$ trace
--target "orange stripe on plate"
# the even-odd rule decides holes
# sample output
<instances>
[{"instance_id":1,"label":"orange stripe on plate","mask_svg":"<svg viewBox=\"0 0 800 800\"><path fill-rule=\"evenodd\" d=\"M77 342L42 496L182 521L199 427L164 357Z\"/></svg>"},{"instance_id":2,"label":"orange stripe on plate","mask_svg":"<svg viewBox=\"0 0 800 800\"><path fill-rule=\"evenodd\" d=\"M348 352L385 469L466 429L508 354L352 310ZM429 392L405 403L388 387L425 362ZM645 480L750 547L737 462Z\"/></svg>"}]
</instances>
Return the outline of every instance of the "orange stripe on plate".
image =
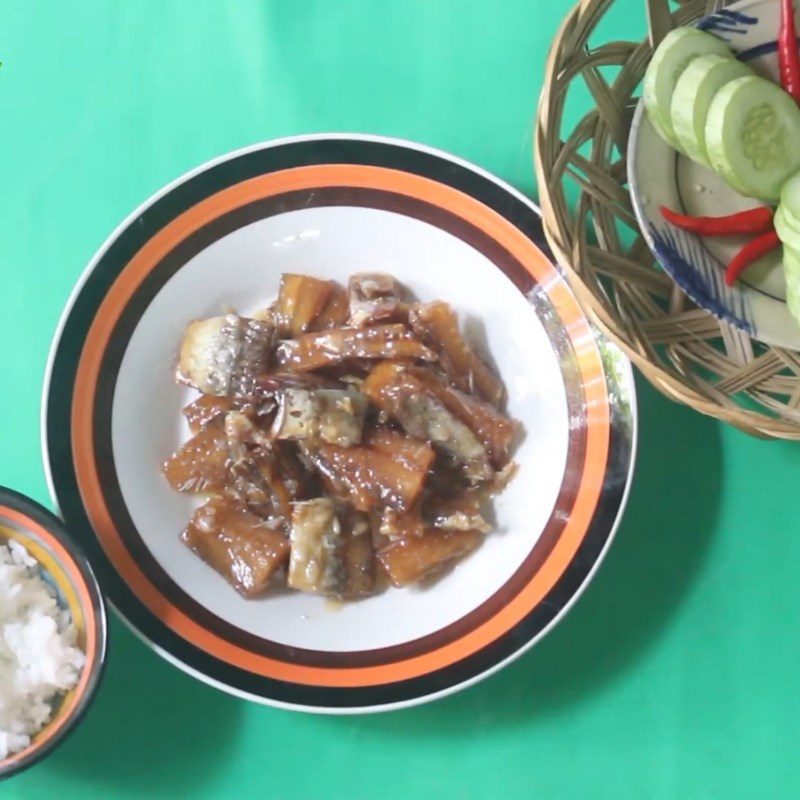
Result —
<instances>
[{"instance_id":1,"label":"orange stripe on plate","mask_svg":"<svg viewBox=\"0 0 800 800\"><path fill-rule=\"evenodd\" d=\"M519 623L553 587L572 559L586 533L602 488L609 445L609 408L601 359L591 330L579 307L548 258L519 230L495 212L473 198L450 187L422 177L387 168L351 165L323 165L289 169L250 179L215 194L181 214L149 240L122 271L102 303L86 337L76 376L71 424L75 467L83 502L96 533L115 568L149 610L184 639L225 662L263 676L301 684L337 687L352 687L390 683L420 676L462 660L488 645ZM296 665L253 653L211 633L171 604L137 566L119 535L102 494L94 458L93 420L95 395L101 362L118 318L142 281L178 243L217 217L239 207L276 194L331 186L343 186L396 192L437 205L477 227L508 250L544 288L570 336L577 355L588 407L587 447L581 483L569 521L546 561L523 589L499 613L459 639L430 652L385 665L349 668L327 668Z\"/></svg>"}]
</instances>

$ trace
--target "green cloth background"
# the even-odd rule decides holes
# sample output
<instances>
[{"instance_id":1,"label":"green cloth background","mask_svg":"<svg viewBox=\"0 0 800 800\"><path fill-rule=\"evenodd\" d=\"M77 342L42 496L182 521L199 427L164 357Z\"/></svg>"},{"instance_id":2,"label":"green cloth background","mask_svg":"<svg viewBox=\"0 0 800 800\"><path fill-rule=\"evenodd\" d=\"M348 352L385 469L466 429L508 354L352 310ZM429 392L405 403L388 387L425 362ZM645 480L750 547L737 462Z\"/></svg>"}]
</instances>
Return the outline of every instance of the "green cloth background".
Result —
<instances>
[{"instance_id":1,"label":"green cloth background","mask_svg":"<svg viewBox=\"0 0 800 800\"><path fill-rule=\"evenodd\" d=\"M207 687L169 666L112 619L110 664L100 694L85 723L50 759L0 786L1 800L100 798L472 799L787 798L800 796L798 772L800 548L797 513L800 448L790 443L757 441L667 401L640 381L640 458L626 517L603 568L568 618L532 652L478 686L428 706L383 715L335 718L304 715L252 705ZM318 131L361 131L416 139L468 158L534 195L531 132L547 49L568 7L567 0L100 0L0 0L0 302L1 428L0 481L49 504L39 453L39 394L49 341L70 289L97 247L129 211L174 177L218 154L271 137ZM634 38L644 32L643 0L617 0L626 9L602 29L604 37Z\"/></svg>"}]
</instances>

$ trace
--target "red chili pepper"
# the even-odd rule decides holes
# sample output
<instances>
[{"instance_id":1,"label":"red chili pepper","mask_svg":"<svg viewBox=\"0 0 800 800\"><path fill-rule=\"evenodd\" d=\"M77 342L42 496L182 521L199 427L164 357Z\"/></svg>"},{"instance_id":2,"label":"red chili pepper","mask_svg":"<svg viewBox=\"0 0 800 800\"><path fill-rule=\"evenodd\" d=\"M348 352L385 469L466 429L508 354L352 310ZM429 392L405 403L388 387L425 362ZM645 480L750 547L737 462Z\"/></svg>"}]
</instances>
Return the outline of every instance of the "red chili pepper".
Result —
<instances>
[{"instance_id":1,"label":"red chili pepper","mask_svg":"<svg viewBox=\"0 0 800 800\"><path fill-rule=\"evenodd\" d=\"M664 218L675 226L685 230L707 236L720 236L747 233L764 233L772 228L774 211L766 205L720 217L692 216L677 213L661 205L660 210Z\"/></svg>"},{"instance_id":2,"label":"red chili pepper","mask_svg":"<svg viewBox=\"0 0 800 800\"><path fill-rule=\"evenodd\" d=\"M781 0L781 12L778 45L779 69L781 86L796 102L800 103L800 57L798 49L795 18L793 0Z\"/></svg>"},{"instance_id":3,"label":"red chili pepper","mask_svg":"<svg viewBox=\"0 0 800 800\"><path fill-rule=\"evenodd\" d=\"M780 239L775 231L771 230L753 239L741 248L731 261L726 270L725 277L726 284L731 286L751 264L768 253L780 244Z\"/></svg>"}]
</instances>

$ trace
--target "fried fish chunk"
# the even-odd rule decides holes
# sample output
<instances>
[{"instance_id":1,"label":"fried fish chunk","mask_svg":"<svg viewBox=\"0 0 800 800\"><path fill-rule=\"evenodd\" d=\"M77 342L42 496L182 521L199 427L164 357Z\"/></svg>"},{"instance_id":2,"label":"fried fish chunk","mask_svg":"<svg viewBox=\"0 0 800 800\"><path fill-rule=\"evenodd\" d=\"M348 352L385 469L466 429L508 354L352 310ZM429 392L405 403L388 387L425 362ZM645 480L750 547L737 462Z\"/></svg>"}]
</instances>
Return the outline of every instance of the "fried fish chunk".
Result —
<instances>
[{"instance_id":1,"label":"fried fish chunk","mask_svg":"<svg viewBox=\"0 0 800 800\"><path fill-rule=\"evenodd\" d=\"M179 381L190 385L209 395L239 397L252 393L256 378L267 369L274 338L274 327L264 322L229 314L224 316L194 321L187 326L182 343L177 376Z\"/></svg>"},{"instance_id":2,"label":"fried fish chunk","mask_svg":"<svg viewBox=\"0 0 800 800\"><path fill-rule=\"evenodd\" d=\"M329 497L294 503L290 535L291 549L288 577L288 586L303 591L338 598L357 597L371 592L374 585L374 557L369 529L363 515L354 516L354 511L336 505Z\"/></svg>"},{"instance_id":3,"label":"fried fish chunk","mask_svg":"<svg viewBox=\"0 0 800 800\"><path fill-rule=\"evenodd\" d=\"M350 359L417 359L431 362L437 358L432 351L417 340L403 324L388 324L364 328L337 328L306 334L298 338L283 341L278 345L275 355L277 364L286 369L301 372L332 366Z\"/></svg>"},{"instance_id":4,"label":"fried fish chunk","mask_svg":"<svg viewBox=\"0 0 800 800\"><path fill-rule=\"evenodd\" d=\"M378 552L377 559L395 587L402 587L414 583L444 567L450 562L465 555L477 547L483 539L482 535L476 531L452 531L430 530L423 535L412 537L393 542Z\"/></svg>"},{"instance_id":5,"label":"fried fish chunk","mask_svg":"<svg viewBox=\"0 0 800 800\"><path fill-rule=\"evenodd\" d=\"M456 418L416 375L403 366L389 362L383 362L375 367L362 385L362 389L372 402L388 415L399 422L407 433L417 438L429 441L445 452L464 468L464 474L472 481L488 480L493 474L485 447L465 424Z\"/></svg>"},{"instance_id":6,"label":"fried fish chunk","mask_svg":"<svg viewBox=\"0 0 800 800\"><path fill-rule=\"evenodd\" d=\"M197 510L181 535L181 541L220 574L241 594L247 598L259 596L265 592L276 572L287 563L290 552L289 541L281 530L271 527L269 522L236 505L230 498L214 497Z\"/></svg>"},{"instance_id":7,"label":"fried fish chunk","mask_svg":"<svg viewBox=\"0 0 800 800\"><path fill-rule=\"evenodd\" d=\"M409 313L409 323L414 333L427 345L436 352L452 384L463 391L476 394L482 399L497 407L502 403L504 396L504 387L500 381L476 353L459 330L456 314L447 303L440 301L416 305Z\"/></svg>"}]
</instances>

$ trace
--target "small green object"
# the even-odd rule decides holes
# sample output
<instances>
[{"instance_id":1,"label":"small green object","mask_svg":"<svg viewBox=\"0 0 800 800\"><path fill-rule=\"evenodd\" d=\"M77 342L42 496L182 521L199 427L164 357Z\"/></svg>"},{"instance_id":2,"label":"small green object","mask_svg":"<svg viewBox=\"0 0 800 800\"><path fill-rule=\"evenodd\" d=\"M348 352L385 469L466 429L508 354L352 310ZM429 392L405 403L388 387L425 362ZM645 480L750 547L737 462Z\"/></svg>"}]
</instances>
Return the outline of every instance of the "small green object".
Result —
<instances>
[{"instance_id":1,"label":"small green object","mask_svg":"<svg viewBox=\"0 0 800 800\"><path fill-rule=\"evenodd\" d=\"M795 247L784 245L783 252L783 263L785 275L790 276L795 280L800 281L800 251Z\"/></svg>"},{"instance_id":2,"label":"small green object","mask_svg":"<svg viewBox=\"0 0 800 800\"><path fill-rule=\"evenodd\" d=\"M775 229L783 245L782 263L786 282L786 302L791 313L800 323L800 220L794 214L789 203L796 205L798 198L796 192L800 187L800 181L795 178L788 180L781 194L782 200L776 211L774 218Z\"/></svg>"},{"instance_id":3,"label":"small green object","mask_svg":"<svg viewBox=\"0 0 800 800\"><path fill-rule=\"evenodd\" d=\"M797 221L797 226L800 230L800 172L794 174L785 181L781 189L780 196L780 208L790 221Z\"/></svg>"},{"instance_id":4,"label":"small green object","mask_svg":"<svg viewBox=\"0 0 800 800\"><path fill-rule=\"evenodd\" d=\"M787 260L791 261L793 257L787 257L784 253L784 271L786 283L786 301L790 312L799 323L800 321L800 270L800 263L796 264L796 268L790 264L787 266Z\"/></svg>"},{"instance_id":5,"label":"small green object","mask_svg":"<svg viewBox=\"0 0 800 800\"><path fill-rule=\"evenodd\" d=\"M724 85L737 78L753 74L749 67L734 59L716 54L708 54L696 58L691 61L678 80L671 101L671 120L676 137L686 155L702 165L711 168L711 163L706 152L705 129L709 108L714 96Z\"/></svg>"},{"instance_id":6,"label":"small green object","mask_svg":"<svg viewBox=\"0 0 800 800\"><path fill-rule=\"evenodd\" d=\"M693 27L682 27L673 30L664 38L656 50L645 74L643 90L644 103L649 119L660 135L677 150L683 150L673 128L671 117L671 104L676 85L681 75L691 61L701 55L716 54L722 57L733 58L731 51L724 42L712 35Z\"/></svg>"},{"instance_id":7,"label":"small green object","mask_svg":"<svg viewBox=\"0 0 800 800\"><path fill-rule=\"evenodd\" d=\"M800 167L800 110L790 96L771 81L753 75L734 79L719 90L711 102L706 125L706 151L715 170L744 195L773 202L778 200L783 185Z\"/></svg>"},{"instance_id":8,"label":"small green object","mask_svg":"<svg viewBox=\"0 0 800 800\"><path fill-rule=\"evenodd\" d=\"M775 229L784 246L788 246L800 249L800 222L782 203L776 211L774 218L774 223Z\"/></svg>"}]
</instances>

